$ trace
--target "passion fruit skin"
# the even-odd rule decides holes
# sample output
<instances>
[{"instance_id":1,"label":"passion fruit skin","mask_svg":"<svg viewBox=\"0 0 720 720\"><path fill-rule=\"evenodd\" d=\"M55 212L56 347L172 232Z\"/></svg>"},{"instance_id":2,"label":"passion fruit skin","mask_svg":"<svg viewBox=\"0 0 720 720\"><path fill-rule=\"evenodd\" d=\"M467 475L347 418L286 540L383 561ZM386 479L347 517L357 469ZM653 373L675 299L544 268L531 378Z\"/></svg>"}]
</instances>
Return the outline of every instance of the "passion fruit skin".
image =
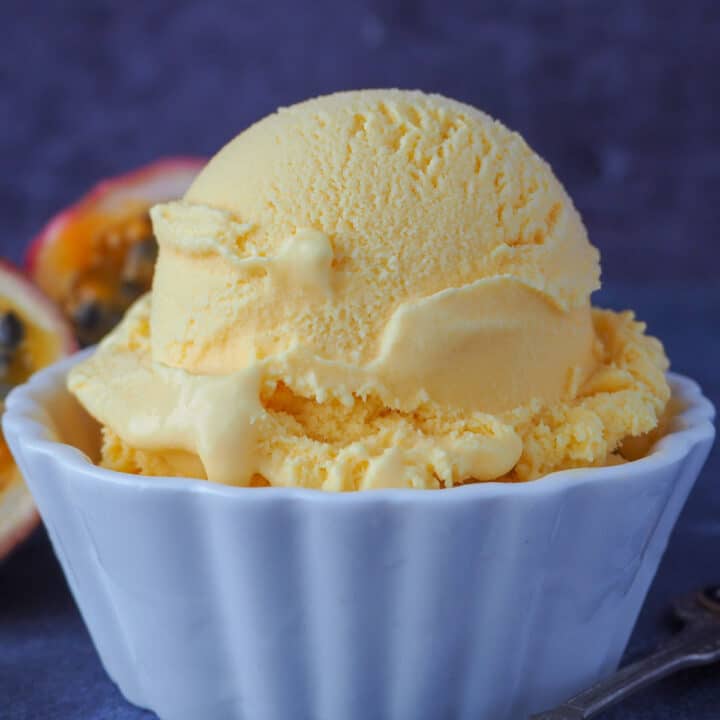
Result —
<instances>
[{"instance_id":1,"label":"passion fruit skin","mask_svg":"<svg viewBox=\"0 0 720 720\"><path fill-rule=\"evenodd\" d=\"M40 517L37 510L33 509L16 524L12 532L6 535L0 535L0 564L25 540L29 538L40 522Z\"/></svg>"},{"instance_id":2,"label":"passion fruit skin","mask_svg":"<svg viewBox=\"0 0 720 720\"><path fill-rule=\"evenodd\" d=\"M49 220L31 242L25 256L24 266L29 276L33 278L39 255L44 243L51 240L50 236L66 223L76 213L81 212L88 206L99 204L105 197L109 197L119 189L141 184L149 178L169 174L181 171L199 172L207 162L206 158L188 156L161 159L145 166L98 182L92 189L70 206L62 210ZM147 198L153 202L159 202L165 198L158 197L157 199Z\"/></svg>"},{"instance_id":3,"label":"passion fruit skin","mask_svg":"<svg viewBox=\"0 0 720 720\"><path fill-rule=\"evenodd\" d=\"M26 256L26 267L31 277L60 307L73 326L75 334L81 346L91 345L97 342L118 323L128 306L151 287L157 248L147 210L154 204L181 196L207 160L201 158L171 158L158 161L142 168L101 182L75 203L50 220L32 243Z\"/></svg>"},{"instance_id":4,"label":"passion fruit skin","mask_svg":"<svg viewBox=\"0 0 720 720\"><path fill-rule=\"evenodd\" d=\"M6 260L0 258L0 299L19 297L24 297L29 300L18 309L31 308L30 316L39 311L46 320L45 325L52 328L58 335L63 352L57 359L78 349L77 343L67 322L57 306L41 289L37 287L23 270ZM12 302L13 306L19 303Z\"/></svg>"},{"instance_id":5,"label":"passion fruit skin","mask_svg":"<svg viewBox=\"0 0 720 720\"><path fill-rule=\"evenodd\" d=\"M75 351L77 347L71 328L54 303L49 299L18 269L0 259L0 415L2 411L5 396L15 385L28 379L31 374L45 365ZM0 431L0 562L32 532L39 522L39 517L32 503L30 496ZM54 350L42 365L33 366L28 360L33 355L25 351L24 344L33 339L29 337L36 320L43 333L52 334L57 341L53 345Z\"/></svg>"}]
</instances>

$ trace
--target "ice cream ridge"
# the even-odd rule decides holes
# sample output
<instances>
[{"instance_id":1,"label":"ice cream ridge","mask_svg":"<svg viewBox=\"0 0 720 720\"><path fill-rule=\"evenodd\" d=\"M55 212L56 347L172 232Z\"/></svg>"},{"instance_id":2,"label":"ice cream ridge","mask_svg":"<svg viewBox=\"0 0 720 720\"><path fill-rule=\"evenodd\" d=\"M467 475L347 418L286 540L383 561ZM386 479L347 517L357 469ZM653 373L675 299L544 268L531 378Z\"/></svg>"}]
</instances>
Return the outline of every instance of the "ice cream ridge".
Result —
<instances>
[{"instance_id":1,"label":"ice cream ridge","mask_svg":"<svg viewBox=\"0 0 720 720\"><path fill-rule=\"evenodd\" d=\"M70 389L103 427L102 466L142 474L196 477L233 485L295 486L338 491L377 488L440 488L481 481L528 481L559 469L624 462L623 442L655 430L669 398L664 349L632 315L591 308L590 296L599 286L599 257L573 204L547 164L516 134L477 109L438 95L396 90L342 92L282 109L239 134L208 163L182 200L156 205L150 213L160 248L152 291L134 304L123 321L69 377Z\"/></svg>"}]
</instances>

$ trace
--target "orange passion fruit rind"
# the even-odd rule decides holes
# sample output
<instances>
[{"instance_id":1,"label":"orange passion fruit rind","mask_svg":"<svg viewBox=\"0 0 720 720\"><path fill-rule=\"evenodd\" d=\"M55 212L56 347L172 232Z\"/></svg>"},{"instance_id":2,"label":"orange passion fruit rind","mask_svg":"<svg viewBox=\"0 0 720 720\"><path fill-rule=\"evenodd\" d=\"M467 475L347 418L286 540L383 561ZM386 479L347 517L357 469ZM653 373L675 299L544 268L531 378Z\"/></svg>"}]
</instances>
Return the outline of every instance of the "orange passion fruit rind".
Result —
<instances>
[{"instance_id":1,"label":"orange passion fruit rind","mask_svg":"<svg viewBox=\"0 0 720 720\"><path fill-rule=\"evenodd\" d=\"M32 243L26 261L28 272L36 283L60 308L73 327L77 340L84 346L97 342L116 324L133 301L150 289L157 249L148 213L152 205L182 196L206 161L199 158L175 158L158 161L135 171L103 181L78 201L49 221Z\"/></svg>"},{"instance_id":2,"label":"orange passion fruit rind","mask_svg":"<svg viewBox=\"0 0 720 720\"><path fill-rule=\"evenodd\" d=\"M3 411L5 398L12 388L24 382L37 370L74 351L76 343L70 326L54 304L15 268L0 260L0 415ZM30 495L0 430L0 560L33 530L39 520Z\"/></svg>"}]
</instances>

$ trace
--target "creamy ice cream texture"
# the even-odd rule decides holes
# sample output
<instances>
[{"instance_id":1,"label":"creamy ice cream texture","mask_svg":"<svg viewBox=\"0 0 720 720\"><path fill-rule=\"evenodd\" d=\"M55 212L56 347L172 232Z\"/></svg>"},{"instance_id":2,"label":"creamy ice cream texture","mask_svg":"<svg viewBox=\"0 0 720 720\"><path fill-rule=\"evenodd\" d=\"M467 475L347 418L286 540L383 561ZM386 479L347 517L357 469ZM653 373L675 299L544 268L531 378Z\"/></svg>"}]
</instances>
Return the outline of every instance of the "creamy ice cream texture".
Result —
<instances>
[{"instance_id":1,"label":"creamy ice cream texture","mask_svg":"<svg viewBox=\"0 0 720 720\"><path fill-rule=\"evenodd\" d=\"M156 206L151 214L160 249L152 293L140 300L94 354L72 371L68 386L104 427L103 464L112 469L156 475L186 475L229 484L298 486L337 490L395 487L437 488L484 480L530 480L557 469L622 462L622 442L654 430L669 398L662 346L629 314L591 309L590 294L599 287L599 258L568 195L545 162L516 134L476 109L440 96L393 90L341 93L304 102L265 118L235 138L212 159L182 200Z\"/></svg>"}]
</instances>

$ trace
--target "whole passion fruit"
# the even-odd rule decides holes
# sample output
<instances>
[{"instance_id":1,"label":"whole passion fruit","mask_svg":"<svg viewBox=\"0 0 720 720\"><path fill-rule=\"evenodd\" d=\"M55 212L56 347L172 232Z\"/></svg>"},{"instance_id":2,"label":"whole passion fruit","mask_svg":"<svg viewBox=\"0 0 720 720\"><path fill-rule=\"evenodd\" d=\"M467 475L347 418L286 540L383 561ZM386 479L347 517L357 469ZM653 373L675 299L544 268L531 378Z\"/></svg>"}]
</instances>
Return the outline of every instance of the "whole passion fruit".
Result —
<instances>
[{"instance_id":1,"label":"whole passion fruit","mask_svg":"<svg viewBox=\"0 0 720 720\"><path fill-rule=\"evenodd\" d=\"M3 411L5 397L13 387L24 382L37 370L74 351L76 346L71 327L55 305L15 268L0 260L0 415ZM30 494L11 455L0 429L0 561L32 531L39 519Z\"/></svg>"},{"instance_id":2,"label":"whole passion fruit","mask_svg":"<svg viewBox=\"0 0 720 720\"><path fill-rule=\"evenodd\" d=\"M148 212L153 204L182 196L206 161L198 158L177 158L161 160L130 173L103 181L77 202L51 219L33 242L27 255L27 268L34 281L61 309L70 322L81 346L95 344L117 323L131 303L151 287L157 248Z\"/></svg>"}]
</instances>

